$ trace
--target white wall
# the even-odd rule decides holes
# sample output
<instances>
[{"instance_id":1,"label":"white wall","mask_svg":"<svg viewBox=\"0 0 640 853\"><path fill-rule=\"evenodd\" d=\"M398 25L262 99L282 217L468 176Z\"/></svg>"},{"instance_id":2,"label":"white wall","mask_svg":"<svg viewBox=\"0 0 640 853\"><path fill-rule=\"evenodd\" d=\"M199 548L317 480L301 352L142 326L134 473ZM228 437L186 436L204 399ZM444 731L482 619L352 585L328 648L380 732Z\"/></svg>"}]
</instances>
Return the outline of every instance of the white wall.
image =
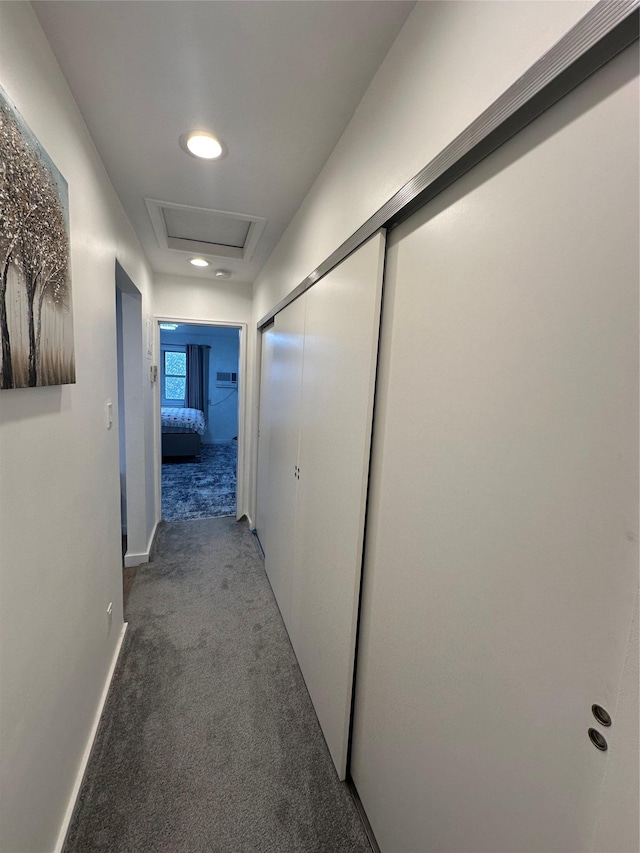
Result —
<instances>
[{"instance_id":1,"label":"white wall","mask_svg":"<svg viewBox=\"0 0 640 853\"><path fill-rule=\"evenodd\" d=\"M1 707L0 848L13 853L50 851L55 847L122 628L122 594L115 312L115 262L116 256L142 293L143 313L150 311L151 274L137 241L117 199L29 3L1 3L0 8L0 83L69 183L71 257L77 384L68 386L0 391L0 623ZM148 424L152 425L152 394L147 372L143 398ZM105 400L114 402L114 427L106 430ZM153 467L144 492L154 500ZM152 444L152 431L146 429L145 455ZM108 602L113 602L112 625L108 628ZM153 504L146 512L152 523L156 515Z\"/></svg>"},{"instance_id":2,"label":"white wall","mask_svg":"<svg viewBox=\"0 0 640 853\"><path fill-rule=\"evenodd\" d=\"M250 476L253 465L255 438L250 430L254 419L255 396L254 385L256 341L257 335L252 319L252 287L250 283L229 281L219 282L209 278L181 277L157 275L154 280L154 312L156 317L167 319L236 324L243 326L243 333L246 337L245 373L241 362L239 373L239 392L242 406L243 393L240 383L245 382L245 423L249 428L245 429L244 442L238 446L238 469L242 482L242 488L238 490L244 504L238 507L238 513L251 515L248 501Z\"/></svg>"},{"instance_id":3,"label":"white wall","mask_svg":"<svg viewBox=\"0 0 640 853\"><path fill-rule=\"evenodd\" d=\"M179 277L157 274L154 281L154 311L157 317L198 320L210 322L247 323L251 319L252 303L252 285L246 282L218 281L209 278Z\"/></svg>"},{"instance_id":4,"label":"white wall","mask_svg":"<svg viewBox=\"0 0 640 853\"><path fill-rule=\"evenodd\" d=\"M373 80L342 137L255 283L255 315L258 320L307 276L470 123L577 22L594 4L593 0L524 0L520 2L446 1L442 2L418 2Z\"/></svg>"},{"instance_id":5,"label":"white wall","mask_svg":"<svg viewBox=\"0 0 640 853\"><path fill-rule=\"evenodd\" d=\"M239 350L239 330L232 327L195 326L181 326L174 331L161 330L160 336L161 344L174 345L198 344L210 346L207 428L202 438L204 444L211 444L217 442L231 441L238 434L238 388L218 387L216 379L217 372L238 372Z\"/></svg>"}]
</instances>

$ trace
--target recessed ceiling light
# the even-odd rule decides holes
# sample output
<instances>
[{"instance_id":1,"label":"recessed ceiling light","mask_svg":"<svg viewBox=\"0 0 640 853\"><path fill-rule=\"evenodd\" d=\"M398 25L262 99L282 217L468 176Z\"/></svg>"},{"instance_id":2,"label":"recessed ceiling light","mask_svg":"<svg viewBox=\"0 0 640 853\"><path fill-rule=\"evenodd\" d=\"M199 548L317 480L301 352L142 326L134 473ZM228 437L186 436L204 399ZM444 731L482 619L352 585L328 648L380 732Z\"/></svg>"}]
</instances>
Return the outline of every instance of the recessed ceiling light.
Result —
<instances>
[{"instance_id":1,"label":"recessed ceiling light","mask_svg":"<svg viewBox=\"0 0 640 853\"><path fill-rule=\"evenodd\" d=\"M227 279L231 277L231 272L227 270L221 269L217 269L214 274L216 278L223 279Z\"/></svg>"},{"instance_id":2,"label":"recessed ceiling light","mask_svg":"<svg viewBox=\"0 0 640 853\"><path fill-rule=\"evenodd\" d=\"M197 267L206 267L210 265L210 262L203 258L199 257L195 257L190 259L190 263Z\"/></svg>"},{"instance_id":3,"label":"recessed ceiling light","mask_svg":"<svg viewBox=\"0 0 640 853\"><path fill-rule=\"evenodd\" d=\"M195 157L209 160L221 158L226 152L222 143L212 135L203 131L193 131L180 137L180 145L185 151Z\"/></svg>"}]
</instances>

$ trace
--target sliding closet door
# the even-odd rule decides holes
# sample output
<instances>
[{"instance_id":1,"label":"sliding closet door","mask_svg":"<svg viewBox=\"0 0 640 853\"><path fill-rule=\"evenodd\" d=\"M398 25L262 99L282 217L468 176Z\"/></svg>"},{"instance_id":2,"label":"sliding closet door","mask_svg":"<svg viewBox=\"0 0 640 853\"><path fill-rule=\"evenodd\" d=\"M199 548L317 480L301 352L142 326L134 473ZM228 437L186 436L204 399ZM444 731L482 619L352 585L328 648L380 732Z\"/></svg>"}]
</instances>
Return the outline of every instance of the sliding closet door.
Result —
<instances>
[{"instance_id":1,"label":"sliding closet door","mask_svg":"<svg viewBox=\"0 0 640 853\"><path fill-rule=\"evenodd\" d=\"M595 748L588 736L590 726L616 740L615 704L638 578L638 112L637 48L619 56L394 232L389 254L367 543L351 773L383 853L481 853L584 853L590 849L607 755ZM591 704L599 703L614 716L611 729L597 724Z\"/></svg>"},{"instance_id":2,"label":"sliding closet door","mask_svg":"<svg viewBox=\"0 0 640 853\"><path fill-rule=\"evenodd\" d=\"M265 569L286 626L290 631L291 589L294 560L294 538L297 482L296 471L299 441L299 418L304 338L305 300L302 296L276 315L273 334L269 377L261 393L261 407L264 398L269 430L268 477L259 494L261 504L257 513L266 512L267 528L265 551Z\"/></svg>"},{"instance_id":3,"label":"sliding closet door","mask_svg":"<svg viewBox=\"0 0 640 853\"><path fill-rule=\"evenodd\" d=\"M360 584L365 504L367 487L385 236L380 232L307 292L299 467L295 567L293 579L291 639L325 737L340 777L345 776L352 687L357 608Z\"/></svg>"}]
</instances>

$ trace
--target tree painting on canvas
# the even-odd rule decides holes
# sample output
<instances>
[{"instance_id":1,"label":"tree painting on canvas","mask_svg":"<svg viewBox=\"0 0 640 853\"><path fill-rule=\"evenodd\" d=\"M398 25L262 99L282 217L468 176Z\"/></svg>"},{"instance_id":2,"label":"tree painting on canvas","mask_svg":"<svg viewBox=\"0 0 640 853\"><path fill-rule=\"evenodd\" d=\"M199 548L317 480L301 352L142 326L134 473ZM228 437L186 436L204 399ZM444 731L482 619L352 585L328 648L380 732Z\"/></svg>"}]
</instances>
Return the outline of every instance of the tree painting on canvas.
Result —
<instances>
[{"instance_id":1,"label":"tree painting on canvas","mask_svg":"<svg viewBox=\"0 0 640 853\"><path fill-rule=\"evenodd\" d=\"M0 88L0 389L68 384L75 382L75 368L69 246L68 184L4 93Z\"/></svg>"}]
</instances>

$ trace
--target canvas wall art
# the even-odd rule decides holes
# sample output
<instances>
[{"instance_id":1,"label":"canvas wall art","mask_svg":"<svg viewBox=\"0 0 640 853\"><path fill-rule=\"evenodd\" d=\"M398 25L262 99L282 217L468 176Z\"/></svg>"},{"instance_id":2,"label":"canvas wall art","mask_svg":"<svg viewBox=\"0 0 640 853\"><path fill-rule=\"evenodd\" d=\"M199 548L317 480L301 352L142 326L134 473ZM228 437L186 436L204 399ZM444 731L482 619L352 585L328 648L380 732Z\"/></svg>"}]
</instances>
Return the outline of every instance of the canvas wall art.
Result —
<instances>
[{"instance_id":1,"label":"canvas wall art","mask_svg":"<svg viewBox=\"0 0 640 853\"><path fill-rule=\"evenodd\" d=\"M70 267L68 184L1 88L0 90L0 389L68 384L75 382L75 367Z\"/></svg>"}]
</instances>

